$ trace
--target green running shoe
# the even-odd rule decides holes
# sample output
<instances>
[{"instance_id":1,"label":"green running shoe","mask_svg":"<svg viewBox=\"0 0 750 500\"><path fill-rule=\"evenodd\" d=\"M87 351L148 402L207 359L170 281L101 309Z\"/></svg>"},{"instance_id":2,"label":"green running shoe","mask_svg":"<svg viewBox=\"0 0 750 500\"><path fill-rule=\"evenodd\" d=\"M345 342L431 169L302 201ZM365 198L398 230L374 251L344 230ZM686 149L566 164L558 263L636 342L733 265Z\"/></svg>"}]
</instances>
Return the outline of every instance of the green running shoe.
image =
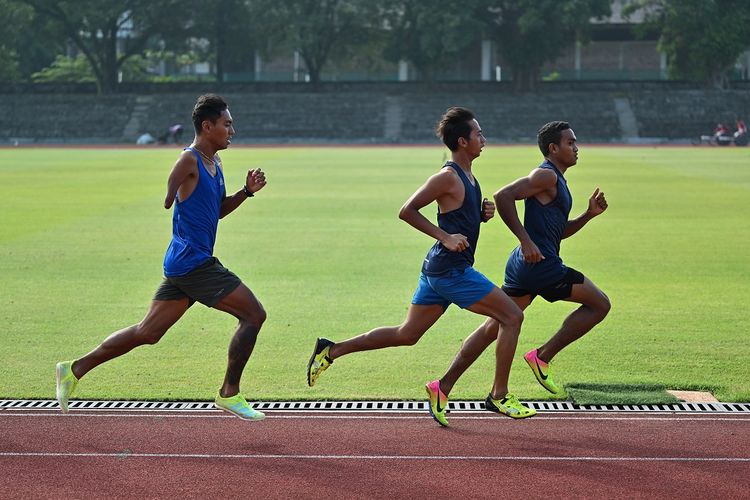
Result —
<instances>
[{"instance_id":1,"label":"green running shoe","mask_svg":"<svg viewBox=\"0 0 750 500\"><path fill-rule=\"evenodd\" d=\"M265 417L264 413L254 409L245 399L242 395L238 394L237 395L225 398L218 395L215 400L215 406L220 409L232 414L242 419L252 421L256 421L264 419Z\"/></svg>"},{"instance_id":2,"label":"green running shoe","mask_svg":"<svg viewBox=\"0 0 750 500\"><path fill-rule=\"evenodd\" d=\"M318 338L315 345L313 353L307 365L307 377L308 385L312 387L322 372L326 370L333 362L333 360L329 356L330 349L335 343L325 338Z\"/></svg>"},{"instance_id":3,"label":"green running shoe","mask_svg":"<svg viewBox=\"0 0 750 500\"><path fill-rule=\"evenodd\" d=\"M486 409L494 412L503 414L512 418L519 419L535 416L536 410L526 407L518 400L516 396L508 392L502 399L497 400L493 399L491 394L485 399L485 407Z\"/></svg>"},{"instance_id":4,"label":"green running shoe","mask_svg":"<svg viewBox=\"0 0 750 500\"><path fill-rule=\"evenodd\" d=\"M428 405L430 413L434 420L438 422L441 426L448 427L449 425L446 417L446 413L448 402L448 397L440 390L439 379L426 384L425 386L429 399Z\"/></svg>"},{"instance_id":5,"label":"green running shoe","mask_svg":"<svg viewBox=\"0 0 750 500\"><path fill-rule=\"evenodd\" d=\"M523 356L525 360L531 369L537 380L546 390L553 394L559 394L562 392L552 379L550 372L549 364L541 360L537 355L537 349L530 351Z\"/></svg>"},{"instance_id":6,"label":"green running shoe","mask_svg":"<svg viewBox=\"0 0 750 500\"><path fill-rule=\"evenodd\" d=\"M73 361L67 361L65 362L60 362L56 364L56 398L63 413L68 413L69 409L68 404L69 399L72 395L78 383L78 380L72 372L72 367Z\"/></svg>"}]
</instances>

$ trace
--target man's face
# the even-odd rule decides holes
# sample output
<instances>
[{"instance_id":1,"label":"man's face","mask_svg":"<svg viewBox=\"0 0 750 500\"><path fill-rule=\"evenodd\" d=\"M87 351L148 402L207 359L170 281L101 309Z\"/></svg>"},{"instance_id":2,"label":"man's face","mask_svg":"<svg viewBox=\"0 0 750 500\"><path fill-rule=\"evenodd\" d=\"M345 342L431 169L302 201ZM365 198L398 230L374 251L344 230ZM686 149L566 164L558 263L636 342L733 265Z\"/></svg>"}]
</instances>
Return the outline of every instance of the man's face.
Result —
<instances>
[{"instance_id":1,"label":"man's face","mask_svg":"<svg viewBox=\"0 0 750 500\"><path fill-rule=\"evenodd\" d=\"M230 143L235 131L233 127L233 121L230 113L228 109L225 109L215 123L208 121L208 126L205 132L209 140L216 146L218 150L226 149Z\"/></svg>"},{"instance_id":2,"label":"man's face","mask_svg":"<svg viewBox=\"0 0 750 500\"><path fill-rule=\"evenodd\" d=\"M486 143L486 140L482 133L482 131L476 119L474 119L469 122L472 130L466 143L466 151L472 159L480 156L482 149Z\"/></svg>"},{"instance_id":3,"label":"man's face","mask_svg":"<svg viewBox=\"0 0 750 500\"><path fill-rule=\"evenodd\" d=\"M567 168L576 164L578 157L578 148L576 143L577 139L572 129L566 129L561 132L561 137L559 143L550 145L551 155L550 155L555 162Z\"/></svg>"}]
</instances>

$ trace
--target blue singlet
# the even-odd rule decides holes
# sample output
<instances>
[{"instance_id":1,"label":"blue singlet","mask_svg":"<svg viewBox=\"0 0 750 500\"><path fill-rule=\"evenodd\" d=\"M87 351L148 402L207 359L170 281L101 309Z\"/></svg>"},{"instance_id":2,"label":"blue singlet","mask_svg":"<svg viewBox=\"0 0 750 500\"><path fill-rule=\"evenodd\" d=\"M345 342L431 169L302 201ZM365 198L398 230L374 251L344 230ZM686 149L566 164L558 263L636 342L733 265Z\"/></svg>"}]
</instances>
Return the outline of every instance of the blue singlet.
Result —
<instances>
[{"instance_id":1,"label":"blue singlet","mask_svg":"<svg viewBox=\"0 0 750 500\"><path fill-rule=\"evenodd\" d=\"M538 167L553 170L557 176L557 195L550 203L543 205L535 197L525 198L524 228L546 259L534 264L529 264L524 261L520 246L516 247L511 253L506 264L504 286L527 290L536 290L557 282L564 278L567 269L559 255L560 251L560 244L565 229L568 223L568 218L572 205L572 198L565 179L560 171L550 161L546 160Z\"/></svg>"},{"instance_id":2,"label":"blue singlet","mask_svg":"<svg viewBox=\"0 0 750 500\"><path fill-rule=\"evenodd\" d=\"M197 159L199 178L195 189L185 201L175 200L172 224L172 239L166 252L164 260L164 275L169 277L186 275L212 257L220 212L221 204L225 196L225 187L221 166L217 163L216 176L211 176L203 164L200 156L193 148L185 148L192 151Z\"/></svg>"},{"instance_id":3,"label":"blue singlet","mask_svg":"<svg viewBox=\"0 0 750 500\"><path fill-rule=\"evenodd\" d=\"M422 273L427 276L443 276L454 270L460 271L474 265L474 253L477 245L482 217L482 196L478 179L473 186L460 166L449 160L445 166L450 167L456 172L462 181L465 191L464 200L461 207L446 213L438 213L437 218L439 227L450 234L462 234L467 237L470 246L461 252L450 252L438 240L429 251L422 267Z\"/></svg>"}]
</instances>

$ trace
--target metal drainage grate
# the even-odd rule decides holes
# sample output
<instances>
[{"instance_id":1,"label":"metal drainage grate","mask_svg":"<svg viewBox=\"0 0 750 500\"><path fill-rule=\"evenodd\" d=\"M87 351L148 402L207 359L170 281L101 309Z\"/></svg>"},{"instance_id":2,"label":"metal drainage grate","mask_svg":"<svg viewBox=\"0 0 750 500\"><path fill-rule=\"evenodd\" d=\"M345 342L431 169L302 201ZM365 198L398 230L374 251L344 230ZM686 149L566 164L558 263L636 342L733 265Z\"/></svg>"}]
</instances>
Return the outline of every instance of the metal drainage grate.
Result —
<instances>
[{"instance_id":1,"label":"metal drainage grate","mask_svg":"<svg viewBox=\"0 0 750 500\"><path fill-rule=\"evenodd\" d=\"M624 405L580 405L570 402L526 402L527 405L541 412L579 411L588 412L677 412L750 413L750 403L691 403ZM292 411L385 412L427 412L427 403L423 401L327 401L265 402L253 402L254 407L263 411ZM166 402L144 401L77 401L70 401L69 407L74 410L173 411L215 411L213 402ZM0 400L0 410L55 410L59 408L56 400ZM448 405L449 410L456 412L469 412L484 411L484 401L451 401Z\"/></svg>"}]
</instances>

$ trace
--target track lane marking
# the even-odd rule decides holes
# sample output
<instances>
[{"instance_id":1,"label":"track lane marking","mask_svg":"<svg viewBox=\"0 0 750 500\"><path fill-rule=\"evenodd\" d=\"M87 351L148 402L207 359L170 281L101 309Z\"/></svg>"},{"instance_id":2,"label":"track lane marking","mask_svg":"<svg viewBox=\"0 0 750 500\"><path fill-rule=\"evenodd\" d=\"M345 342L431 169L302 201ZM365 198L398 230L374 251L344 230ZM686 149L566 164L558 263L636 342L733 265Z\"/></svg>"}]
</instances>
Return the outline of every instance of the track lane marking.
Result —
<instances>
[{"instance_id":1,"label":"track lane marking","mask_svg":"<svg viewBox=\"0 0 750 500\"><path fill-rule=\"evenodd\" d=\"M170 458L185 459L233 459L294 460L399 460L456 461L468 460L477 461L569 461L612 462L750 462L750 457L637 457L547 456L471 456L467 455L455 456L425 455L313 455L291 454L208 454L188 453L184 454L174 453L137 453L124 451L116 453L83 453L61 452L0 452L0 457L13 458L28 457L51 458Z\"/></svg>"}]
</instances>

